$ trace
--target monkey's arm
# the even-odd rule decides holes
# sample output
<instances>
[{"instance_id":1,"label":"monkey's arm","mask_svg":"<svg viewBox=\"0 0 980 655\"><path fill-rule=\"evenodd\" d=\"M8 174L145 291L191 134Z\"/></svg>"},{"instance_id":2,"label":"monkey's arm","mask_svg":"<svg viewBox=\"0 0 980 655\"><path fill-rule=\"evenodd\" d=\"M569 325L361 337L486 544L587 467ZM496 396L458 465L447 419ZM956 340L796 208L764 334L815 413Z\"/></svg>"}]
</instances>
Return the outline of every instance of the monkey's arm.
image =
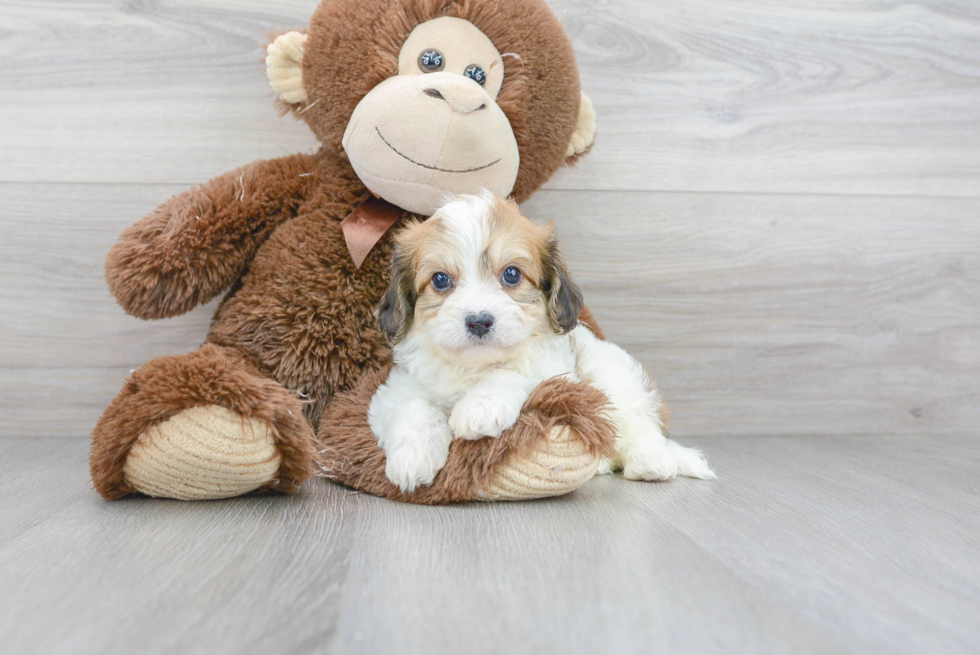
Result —
<instances>
[{"instance_id":1,"label":"monkey's arm","mask_svg":"<svg viewBox=\"0 0 980 655\"><path fill-rule=\"evenodd\" d=\"M145 319L152 319L176 316L210 300L234 283L242 274L257 249L278 225L293 217L316 181L316 161L312 155L294 155L278 159L254 162L173 197L147 216L125 230L106 258L105 272L110 291L127 313Z\"/></svg>"}]
</instances>

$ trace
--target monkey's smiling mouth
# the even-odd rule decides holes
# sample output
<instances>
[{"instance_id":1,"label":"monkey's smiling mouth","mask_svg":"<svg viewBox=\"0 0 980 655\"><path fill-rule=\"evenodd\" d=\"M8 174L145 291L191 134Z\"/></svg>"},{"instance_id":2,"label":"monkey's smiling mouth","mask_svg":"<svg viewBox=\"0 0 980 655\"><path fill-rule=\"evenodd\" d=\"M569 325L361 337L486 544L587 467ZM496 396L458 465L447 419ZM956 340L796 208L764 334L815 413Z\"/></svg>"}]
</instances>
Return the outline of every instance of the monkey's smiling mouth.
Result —
<instances>
[{"instance_id":1,"label":"monkey's smiling mouth","mask_svg":"<svg viewBox=\"0 0 980 655\"><path fill-rule=\"evenodd\" d=\"M450 173L467 173L482 170L490 167L502 160L500 158L484 165L472 168L458 170L441 168L434 166L424 164L409 157L398 150L390 143L384 137L376 125L375 131L383 143L392 151L404 159L420 167L427 169Z\"/></svg>"}]
</instances>

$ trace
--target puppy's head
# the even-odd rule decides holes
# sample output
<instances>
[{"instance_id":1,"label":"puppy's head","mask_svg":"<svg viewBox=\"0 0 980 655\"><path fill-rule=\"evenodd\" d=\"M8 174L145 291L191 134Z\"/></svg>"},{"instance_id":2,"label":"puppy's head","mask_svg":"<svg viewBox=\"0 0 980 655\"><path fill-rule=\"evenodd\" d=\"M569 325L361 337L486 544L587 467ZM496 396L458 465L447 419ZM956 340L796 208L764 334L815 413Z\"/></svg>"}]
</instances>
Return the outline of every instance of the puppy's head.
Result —
<instances>
[{"instance_id":1,"label":"puppy's head","mask_svg":"<svg viewBox=\"0 0 980 655\"><path fill-rule=\"evenodd\" d=\"M379 328L394 345L410 334L423 334L431 344L454 355L464 354L477 359L498 359L530 338L552 332L563 334L575 327L582 304L581 292L570 278L551 225L538 226L522 216L514 203L486 194L479 196L461 196L445 204L428 221L411 224L397 235L391 283L378 311Z\"/></svg>"}]
</instances>

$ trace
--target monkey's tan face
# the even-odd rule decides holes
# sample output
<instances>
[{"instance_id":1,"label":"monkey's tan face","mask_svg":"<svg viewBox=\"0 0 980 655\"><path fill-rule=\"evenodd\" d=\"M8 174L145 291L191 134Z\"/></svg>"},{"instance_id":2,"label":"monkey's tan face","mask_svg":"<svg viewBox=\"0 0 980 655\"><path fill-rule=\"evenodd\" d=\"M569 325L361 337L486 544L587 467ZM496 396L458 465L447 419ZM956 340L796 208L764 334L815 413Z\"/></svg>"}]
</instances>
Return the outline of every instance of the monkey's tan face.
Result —
<instances>
[{"instance_id":1,"label":"monkey's tan face","mask_svg":"<svg viewBox=\"0 0 980 655\"><path fill-rule=\"evenodd\" d=\"M399 74L377 85L358 104L347 126L342 143L356 173L371 191L397 206L422 215L431 215L440 205L444 194L477 193L484 188L503 198L510 194L516 179L520 162L518 147L511 125L496 101L503 79L504 61L489 39L474 24L458 18L441 17L419 25L403 44L399 57Z\"/></svg>"}]
</instances>

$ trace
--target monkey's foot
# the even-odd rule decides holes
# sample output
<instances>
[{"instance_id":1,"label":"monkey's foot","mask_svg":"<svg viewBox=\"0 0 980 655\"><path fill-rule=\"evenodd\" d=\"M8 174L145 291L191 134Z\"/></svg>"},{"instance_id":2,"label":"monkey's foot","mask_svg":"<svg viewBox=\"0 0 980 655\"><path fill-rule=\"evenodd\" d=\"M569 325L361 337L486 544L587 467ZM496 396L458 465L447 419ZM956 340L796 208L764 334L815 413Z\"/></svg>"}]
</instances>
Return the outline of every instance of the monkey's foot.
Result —
<instances>
[{"instance_id":1,"label":"monkey's foot","mask_svg":"<svg viewBox=\"0 0 980 655\"><path fill-rule=\"evenodd\" d=\"M561 378L547 380L534 390L524 405L516 423L498 437L474 440L454 439L450 445L448 458L431 485L417 487L413 493L404 493L386 477L386 458L368 424L367 413L372 396L387 377L387 369L366 373L352 391L340 394L328 405L320 424L317 466L320 475L364 492L401 501L423 504L437 504L472 501L520 500L567 494L588 481L596 472L601 462L615 453L615 431L606 416L609 402L603 393L590 385Z\"/></svg>"},{"instance_id":2,"label":"monkey's foot","mask_svg":"<svg viewBox=\"0 0 980 655\"><path fill-rule=\"evenodd\" d=\"M597 454L567 426L561 425L553 428L546 439L542 440L535 449L498 468L491 484L485 492L477 495L476 500L525 500L562 495L577 489L595 475L603 458Z\"/></svg>"},{"instance_id":3,"label":"monkey's foot","mask_svg":"<svg viewBox=\"0 0 980 655\"><path fill-rule=\"evenodd\" d=\"M313 436L299 400L277 383L262 376L233 351L208 344L190 354L157 358L134 372L101 417L93 432L90 465L94 488L109 500L136 493L152 496L189 500L224 498L258 491L294 492L312 472Z\"/></svg>"},{"instance_id":4,"label":"monkey's foot","mask_svg":"<svg viewBox=\"0 0 980 655\"><path fill-rule=\"evenodd\" d=\"M280 467L282 459L270 426L258 420L245 418L221 406L213 405L193 407L182 411L166 421L151 426L139 435L124 465L125 480L135 490L148 496L188 500L200 500L233 497L254 491L273 482Z\"/></svg>"}]
</instances>

